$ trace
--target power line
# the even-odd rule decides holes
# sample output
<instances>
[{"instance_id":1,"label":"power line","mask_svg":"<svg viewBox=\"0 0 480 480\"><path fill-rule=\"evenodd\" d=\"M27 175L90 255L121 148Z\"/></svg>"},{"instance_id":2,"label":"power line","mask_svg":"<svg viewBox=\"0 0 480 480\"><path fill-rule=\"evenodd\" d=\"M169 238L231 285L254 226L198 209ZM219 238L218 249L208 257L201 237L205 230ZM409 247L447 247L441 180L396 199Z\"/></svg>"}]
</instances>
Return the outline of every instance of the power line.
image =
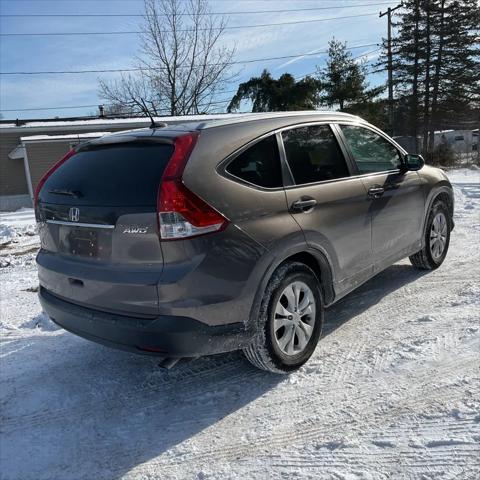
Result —
<instances>
[{"instance_id":1,"label":"power line","mask_svg":"<svg viewBox=\"0 0 480 480\"><path fill-rule=\"evenodd\" d=\"M356 18L370 16L377 16L377 13L363 13L365 14L360 14L336 17L285 22L271 23L248 25L231 26L214 28L214 30L230 30L248 28L261 28L273 26L278 26L314 23L329 21ZM148 33L144 31L124 31L108 32L102 31L104 32L58 32L36 33L0 33L0 36L64 36L113 35L127 35ZM190 32L195 31L192 29L180 29L175 32ZM170 30L162 30L158 33L170 33ZM199 29L196 31L208 31L212 29Z\"/></svg>"},{"instance_id":2,"label":"power line","mask_svg":"<svg viewBox=\"0 0 480 480\"><path fill-rule=\"evenodd\" d=\"M152 67L136 67L138 68L114 69L79 70L61 71L42 71L30 72L26 71L22 72L0 72L0 75L29 75L52 74L75 74L98 73L134 72L137 71L152 71L165 70L165 68L159 67L158 68ZM226 65L245 64L265 61L289 59L299 57L312 56L329 53L327 49L322 51L295 54L283 56L262 58L242 60L230 62L226 62ZM353 50L353 49L369 47L379 45L376 43L372 43L368 44L364 44L345 48L348 50ZM202 68L206 66L215 66L220 64L202 64L197 67Z\"/></svg>"},{"instance_id":3,"label":"power line","mask_svg":"<svg viewBox=\"0 0 480 480\"><path fill-rule=\"evenodd\" d=\"M381 50L381 48L377 48L377 49L372 50L352 58L352 60L357 60L361 58L377 52ZM298 79L302 79L308 76L313 75L317 73L317 71L313 71L305 74L297 75L293 78ZM368 73L378 73L378 71L372 71ZM341 72L344 70L342 69L338 70L337 71ZM349 67L347 67L348 71Z\"/></svg>"},{"instance_id":4,"label":"power line","mask_svg":"<svg viewBox=\"0 0 480 480\"><path fill-rule=\"evenodd\" d=\"M178 16L198 16L221 15L259 14L297 12L314 11L340 9L357 8L361 7L389 5L396 0L392 0L388 2L367 3L351 5L333 5L320 7L288 9L266 10L239 11L213 12L194 14L196 13L177 13ZM0 14L0 17L71 17L144 17L144 14ZM161 14L158 16L165 16L168 14Z\"/></svg>"},{"instance_id":5,"label":"power line","mask_svg":"<svg viewBox=\"0 0 480 480\"><path fill-rule=\"evenodd\" d=\"M68 109L72 109L89 108L98 107L99 103L90 105L66 106L51 107L37 108L32 108L10 109L4 109L0 110L0 111L5 112L16 112L37 111L57 110Z\"/></svg>"},{"instance_id":6,"label":"power line","mask_svg":"<svg viewBox=\"0 0 480 480\"><path fill-rule=\"evenodd\" d=\"M0 0L0 3L5 2L21 2L19 1L34 3L39 3L43 1L52 2L72 3L74 2L78 3L78 0ZM233 3L237 3L243 1L252 2L255 0L210 0L210 2L221 2L223 3L228 2ZM137 3L142 2L145 0L103 0L104 3L110 2L128 2ZM264 2L275 1L276 3L281 2L290 2L293 0L259 0ZM88 2L94 2L98 3L98 0L83 0L82 4L83 3ZM348 2L355 2L364 1L366 0L342 0ZM309 0L317 2L321 1L332 1L330 0Z\"/></svg>"},{"instance_id":7,"label":"power line","mask_svg":"<svg viewBox=\"0 0 480 480\"><path fill-rule=\"evenodd\" d=\"M50 107L38 108L32 108L12 109L0 110L0 111L5 112L16 112L37 111L60 110L70 109L91 108L99 107L97 106L101 105L109 107L107 106L114 106L114 104L103 104L100 102L98 103L89 105L67 106ZM220 104L230 102L231 98L223 100L215 101L197 105L200 106L204 106L212 104ZM237 91L237 89L231 91L232 94ZM228 91L223 93L229 93Z\"/></svg>"},{"instance_id":8,"label":"power line","mask_svg":"<svg viewBox=\"0 0 480 480\"><path fill-rule=\"evenodd\" d=\"M97 104L78 106L49 107L43 108L21 109L14 109L0 110L0 111L5 112L10 112L41 111L66 109L89 108L98 107L102 103L97 103ZM199 107L212 105L216 105L228 103L232 100L230 98L223 100L215 101L200 103L197 106ZM115 113L108 115L110 116L130 114L142 114L145 112L141 111L130 110L126 112L120 113ZM162 113L169 114L168 110L160 111L161 115ZM102 104L105 106L116 106L113 104ZM238 91L236 90L232 90L232 93ZM223 93L228 93L227 91Z\"/></svg>"},{"instance_id":9,"label":"power line","mask_svg":"<svg viewBox=\"0 0 480 480\"><path fill-rule=\"evenodd\" d=\"M100 101L99 103L87 105L65 106L51 107L47 107L39 108L41 107L26 109L22 108L6 109L0 109L0 111L5 112L14 112L37 111L60 110L70 109L91 108L99 107ZM377 49L369 51L357 56L353 57L352 60L357 60L363 57L367 56L380 50L378 47ZM203 104L199 104L199 106L204 106L212 104L221 104L226 103L231 101L231 99L222 100ZM297 75L293 78L298 79L302 79L308 76L313 75L317 73L317 71L313 71L305 74ZM232 90L225 90L219 93L227 94L230 93L237 93L237 88ZM102 104L105 106L114 106L114 104Z\"/></svg>"}]
</instances>

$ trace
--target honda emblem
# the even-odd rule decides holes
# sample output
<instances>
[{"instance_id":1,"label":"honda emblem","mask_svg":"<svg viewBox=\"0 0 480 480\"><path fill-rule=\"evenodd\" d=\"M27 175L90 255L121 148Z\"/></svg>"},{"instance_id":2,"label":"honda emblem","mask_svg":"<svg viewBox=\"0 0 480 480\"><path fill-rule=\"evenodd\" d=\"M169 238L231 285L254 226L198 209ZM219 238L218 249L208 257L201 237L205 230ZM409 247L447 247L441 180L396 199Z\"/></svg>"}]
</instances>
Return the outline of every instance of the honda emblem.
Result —
<instances>
[{"instance_id":1,"label":"honda emblem","mask_svg":"<svg viewBox=\"0 0 480 480\"><path fill-rule=\"evenodd\" d=\"M80 217L80 212L79 208L75 207L73 207L69 209L69 220L73 222L78 222Z\"/></svg>"}]
</instances>

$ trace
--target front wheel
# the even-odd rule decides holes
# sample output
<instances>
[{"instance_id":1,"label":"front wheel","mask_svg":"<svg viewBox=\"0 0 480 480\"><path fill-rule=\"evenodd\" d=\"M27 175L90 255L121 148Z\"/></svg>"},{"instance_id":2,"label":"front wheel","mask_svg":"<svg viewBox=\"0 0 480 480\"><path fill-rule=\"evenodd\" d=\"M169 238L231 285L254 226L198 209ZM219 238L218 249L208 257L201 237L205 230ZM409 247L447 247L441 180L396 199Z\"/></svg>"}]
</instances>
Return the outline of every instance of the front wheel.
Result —
<instances>
[{"instance_id":1,"label":"front wheel","mask_svg":"<svg viewBox=\"0 0 480 480\"><path fill-rule=\"evenodd\" d=\"M432 270L438 268L443 262L446 256L449 247L451 226L451 222L448 209L445 203L438 199L433 205L428 215L424 241L424 247L417 253L409 257L411 262L414 267L425 270Z\"/></svg>"},{"instance_id":2,"label":"front wheel","mask_svg":"<svg viewBox=\"0 0 480 480\"><path fill-rule=\"evenodd\" d=\"M277 373L287 373L297 369L307 361L313 353L321 333L323 321L323 301L319 281L314 272L305 264L297 262L288 262L280 267L273 275L268 284L260 309L257 328L257 333L251 345L244 350L247 359L258 368Z\"/></svg>"}]
</instances>

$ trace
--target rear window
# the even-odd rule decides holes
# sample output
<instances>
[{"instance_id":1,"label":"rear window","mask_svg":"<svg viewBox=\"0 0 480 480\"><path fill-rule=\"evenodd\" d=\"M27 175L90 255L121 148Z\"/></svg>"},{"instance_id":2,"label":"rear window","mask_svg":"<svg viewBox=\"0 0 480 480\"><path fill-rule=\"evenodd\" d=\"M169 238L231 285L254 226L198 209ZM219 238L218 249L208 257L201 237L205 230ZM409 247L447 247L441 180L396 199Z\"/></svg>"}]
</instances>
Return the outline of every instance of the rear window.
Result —
<instances>
[{"instance_id":1,"label":"rear window","mask_svg":"<svg viewBox=\"0 0 480 480\"><path fill-rule=\"evenodd\" d=\"M250 147L239 155L230 163L226 169L227 172L249 183L266 188L274 188L283 186L281 169L277 141L275 136L269 136Z\"/></svg>"},{"instance_id":2,"label":"rear window","mask_svg":"<svg viewBox=\"0 0 480 480\"><path fill-rule=\"evenodd\" d=\"M174 149L173 145L153 143L137 143L123 144L116 146L109 145L79 152L69 159L47 179L40 194L40 199L48 203L86 205L137 206L151 206L156 205L158 188L163 173ZM57 192L76 192L76 196L70 196Z\"/></svg>"}]
</instances>

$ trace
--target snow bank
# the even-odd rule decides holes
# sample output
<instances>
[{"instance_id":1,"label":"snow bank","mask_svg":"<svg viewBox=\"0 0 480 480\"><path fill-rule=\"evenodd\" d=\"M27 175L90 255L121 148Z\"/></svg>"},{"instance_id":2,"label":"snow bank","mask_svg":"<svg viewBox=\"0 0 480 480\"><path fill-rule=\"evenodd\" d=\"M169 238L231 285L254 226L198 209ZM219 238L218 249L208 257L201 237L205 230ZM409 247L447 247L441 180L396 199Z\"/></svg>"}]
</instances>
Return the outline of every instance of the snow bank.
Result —
<instances>
[{"instance_id":1,"label":"snow bank","mask_svg":"<svg viewBox=\"0 0 480 480\"><path fill-rule=\"evenodd\" d=\"M34 210L30 208L23 208L13 212L0 212L0 268L32 263L34 255L38 249L39 245L39 240L36 227Z\"/></svg>"},{"instance_id":2,"label":"snow bank","mask_svg":"<svg viewBox=\"0 0 480 480\"><path fill-rule=\"evenodd\" d=\"M10 243L14 240L20 237L32 237L36 235L36 228L35 224L11 225L0 223L0 246L6 244Z\"/></svg>"},{"instance_id":3,"label":"snow bank","mask_svg":"<svg viewBox=\"0 0 480 480\"><path fill-rule=\"evenodd\" d=\"M2 245L11 242L11 241L16 235L16 233L14 227L7 225L4 224L0 224L0 245Z\"/></svg>"},{"instance_id":4,"label":"snow bank","mask_svg":"<svg viewBox=\"0 0 480 480\"><path fill-rule=\"evenodd\" d=\"M35 226L35 216L33 208L22 208L18 210L13 212L0 212L0 225L6 225L14 227L18 229L19 228L27 226Z\"/></svg>"},{"instance_id":5,"label":"snow bank","mask_svg":"<svg viewBox=\"0 0 480 480\"><path fill-rule=\"evenodd\" d=\"M36 316L30 320L21 324L20 328L35 329L39 329L43 331L55 331L60 329L50 318L49 316L42 312L42 313Z\"/></svg>"}]
</instances>

